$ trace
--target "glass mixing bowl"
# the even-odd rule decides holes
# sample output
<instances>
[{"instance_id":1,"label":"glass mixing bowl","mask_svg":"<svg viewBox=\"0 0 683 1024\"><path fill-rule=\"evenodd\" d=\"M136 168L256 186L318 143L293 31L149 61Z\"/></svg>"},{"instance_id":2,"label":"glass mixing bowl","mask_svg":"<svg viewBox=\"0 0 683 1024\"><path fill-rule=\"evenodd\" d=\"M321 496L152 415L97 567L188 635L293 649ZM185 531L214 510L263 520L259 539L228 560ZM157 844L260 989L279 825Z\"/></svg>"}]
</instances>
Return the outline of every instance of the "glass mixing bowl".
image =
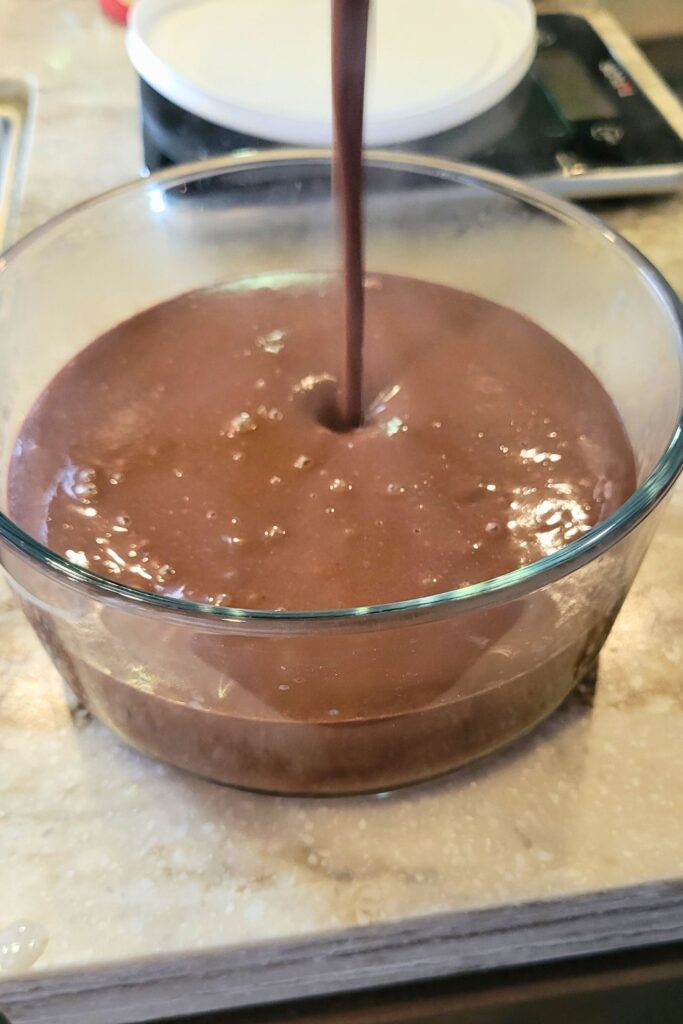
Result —
<instances>
[{"instance_id":1,"label":"glass mixing bowl","mask_svg":"<svg viewBox=\"0 0 683 1024\"><path fill-rule=\"evenodd\" d=\"M390 605L298 613L278 613L205 606L130 589L81 569L23 532L6 514L0 517L2 564L33 627L73 691L100 718L135 746L176 765L224 783L273 792L321 794L382 790L439 775L509 742L551 712L582 677L591 672L652 535L659 506L682 466L682 310L662 278L635 250L586 213L498 175L433 159L372 152L366 159L367 270L410 275L468 290L522 312L565 342L598 376L622 416L636 456L639 488L615 514L556 553L501 577L455 591ZM17 432L33 402L55 373L98 334L147 307L193 289L252 275L334 271L336 252L329 153L290 151L237 156L174 169L128 185L60 216L15 246L0 262L1 467L4 483ZM280 699L289 681L308 699Z\"/></svg>"}]
</instances>

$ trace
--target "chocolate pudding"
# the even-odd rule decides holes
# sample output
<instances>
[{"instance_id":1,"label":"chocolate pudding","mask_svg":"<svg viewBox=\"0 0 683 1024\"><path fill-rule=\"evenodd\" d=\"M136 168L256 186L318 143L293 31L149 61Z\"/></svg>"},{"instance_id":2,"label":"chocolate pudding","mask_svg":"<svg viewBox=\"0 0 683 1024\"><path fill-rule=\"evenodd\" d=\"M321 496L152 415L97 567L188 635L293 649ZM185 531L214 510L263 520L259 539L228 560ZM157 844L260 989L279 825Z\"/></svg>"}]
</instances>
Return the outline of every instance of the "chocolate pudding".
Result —
<instances>
[{"instance_id":1,"label":"chocolate pudding","mask_svg":"<svg viewBox=\"0 0 683 1024\"><path fill-rule=\"evenodd\" d=\"M349 433L335 429L341 311L335 281L322 276L256 280L186 295L141 313L91 344L58 374L35 404L17 441L9 476L10 511L21 527L78 565L137 589L211 605L293 611L345 608L414 599L494 578L557 550L611 514L636 488L634 457L618 414L598 379L565 346L525 318L486 300L436 284L379 274L366 279L365 388L369 397L363 427ZM547 712L587 668L621 597L621 584L614 579L610 594L593 594L587 581L570 614L584 616L578 644L575 618L562 643L570 612L545 595L411 628L287 632L274 626L261 636L171 624L106 608L99 623L119 649L114 657L84 661L52 629L42 634L74 688L101 717L145 749L203 775L260 789L308 793L381 788L436 774L495 746ZM151 645L163 645L167 666L163 679L140 675ZM335 672L320 672L334 651Z\"/></svg>"},{"instance_id":2,"label":"chocolate pudding","mask_svg":"<svg viewBox=\"0 0 683 1024\"><path fill-rule=\"evenodd\" d=\"M506 573L558 549L612 513L635 489L633 456L615 407L595 377L565 346L519 315L476 297L431 283L377 275L367 280L366 388L371 397L363 427L347 434L332 427L339 369L339 324L334 283L321 279L278 288L253 282L186 295L133 317L89 346L50 383L24 424L9 472L10 512L24 529L78 565L133 587L197 602L243 608L294 611L343 608L408 600L474 584Z\"/></svg>"}]
</instances>

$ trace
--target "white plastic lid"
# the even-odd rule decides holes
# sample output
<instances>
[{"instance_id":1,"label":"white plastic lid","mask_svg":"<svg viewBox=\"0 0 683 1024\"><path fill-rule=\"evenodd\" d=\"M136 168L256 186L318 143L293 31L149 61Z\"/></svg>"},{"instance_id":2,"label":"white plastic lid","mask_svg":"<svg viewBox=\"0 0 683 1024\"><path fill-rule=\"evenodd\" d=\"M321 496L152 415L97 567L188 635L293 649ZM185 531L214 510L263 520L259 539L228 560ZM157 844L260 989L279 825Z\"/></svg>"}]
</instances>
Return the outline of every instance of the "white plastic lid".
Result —
<instances>
[{"instance_id":1,"label":"white plastic lid","mask_svg":"<svg viewBox=\"0 0 683 1024\"><path fill-rule=\"evenodd\" d=\"M268 140L295 145L328 146L331 140L330 0L141 0L133 6L127 43L129 56L139 75L159 93L190 112L219 125ZM527 72L535 52L535 15L531 0L374 0L369 43L365 145L388 145L430 135L469 121L506 97Z\"/></svg>"}]
</instances>

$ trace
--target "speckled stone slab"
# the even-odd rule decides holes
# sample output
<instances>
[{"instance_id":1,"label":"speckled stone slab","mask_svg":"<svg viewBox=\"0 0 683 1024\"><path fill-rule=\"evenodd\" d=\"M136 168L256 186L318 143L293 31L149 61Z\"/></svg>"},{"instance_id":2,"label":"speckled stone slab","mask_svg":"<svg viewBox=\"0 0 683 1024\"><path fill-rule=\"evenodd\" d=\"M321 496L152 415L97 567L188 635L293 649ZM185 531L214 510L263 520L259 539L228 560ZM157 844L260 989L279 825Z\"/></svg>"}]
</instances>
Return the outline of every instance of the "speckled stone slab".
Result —
<instances>
[{"instance_id":1,"label":"speckled stone slab","mask_svg":"<svg viewBox=\"0 0 683 1024\"><path fill-rule=\"evenodd\" d=\"M683 938L683 491L679 486L602 657L596 693L576 693L545 725L507 751L441 782L386 797L311 801L250 796L192 778L131 751L66 696L61 682L4 588L0 600L0 1008L13 1022L110 1024L395 981ZM34 75L41 87L22 221L24 231L69 204L135 175L139 158L134 77L125 59L122 31L101 17L96 0L0 0L3 72ZM683 198L605 208L607 216L683 290Z\"/></svg>"}]
</instances>

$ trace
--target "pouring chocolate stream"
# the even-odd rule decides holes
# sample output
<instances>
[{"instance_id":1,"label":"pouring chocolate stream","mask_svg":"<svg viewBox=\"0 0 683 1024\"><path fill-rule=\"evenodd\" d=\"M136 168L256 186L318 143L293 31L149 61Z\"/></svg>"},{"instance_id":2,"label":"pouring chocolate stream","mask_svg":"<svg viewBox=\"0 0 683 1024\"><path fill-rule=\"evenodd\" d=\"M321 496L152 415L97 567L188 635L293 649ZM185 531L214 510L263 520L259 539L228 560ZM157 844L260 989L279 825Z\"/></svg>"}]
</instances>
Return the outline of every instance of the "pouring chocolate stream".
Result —
<instances>
[{"instance_id":1,"label":"pouring chocolate stream","mask_svg":"<svg viewBox=\"0 0 683 1024\"><path fill-rule=\"evenodd\" d=\"M363 418L364 250L363 239L363 182L362 165L363 127L369 0L332 0L332 51L334 150L334 183L338 212L343 282L343 321L345 356L344 369L340 392L340 426L347 430L359 426Z\"/></svg>"}]
</instances>

